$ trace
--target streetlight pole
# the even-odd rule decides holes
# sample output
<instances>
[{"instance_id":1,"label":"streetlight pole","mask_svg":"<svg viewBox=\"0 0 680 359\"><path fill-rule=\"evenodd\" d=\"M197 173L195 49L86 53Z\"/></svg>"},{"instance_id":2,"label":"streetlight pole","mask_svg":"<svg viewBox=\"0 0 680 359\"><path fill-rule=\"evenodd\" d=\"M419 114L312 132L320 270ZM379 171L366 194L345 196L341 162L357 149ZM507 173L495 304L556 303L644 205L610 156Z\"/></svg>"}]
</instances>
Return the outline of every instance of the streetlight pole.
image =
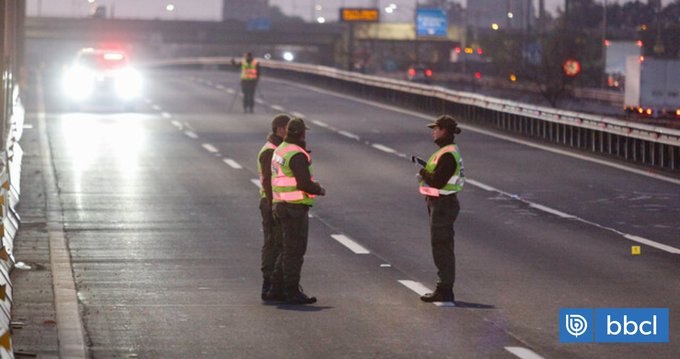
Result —
<instances>
[{"instance_id":1,"label":"streetlight pole","mask_svg":"<svg viewBox=\"0 0 680 359\"><path fill-rule=\"evenodd\" d=\"M601 42L602 50L602 69L601 88L605 88L607 74L606 71L606 56L607 24L607 0L603 0L603 9L602 32L602 44Z\"/></svg>"}]
</instances>

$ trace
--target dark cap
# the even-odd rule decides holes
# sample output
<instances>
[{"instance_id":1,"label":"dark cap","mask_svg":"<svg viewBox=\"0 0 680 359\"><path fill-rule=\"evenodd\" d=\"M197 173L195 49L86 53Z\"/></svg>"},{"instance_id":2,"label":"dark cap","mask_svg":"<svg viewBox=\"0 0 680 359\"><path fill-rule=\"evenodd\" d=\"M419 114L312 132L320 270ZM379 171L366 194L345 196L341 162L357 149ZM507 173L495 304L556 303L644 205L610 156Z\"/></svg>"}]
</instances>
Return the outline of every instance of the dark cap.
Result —
<instances>
[{"instance_id":1,"label":"dark cap","mask_svg":"<svg viewBox=\"0 0 680 359\"><path fill-rule=\"evenodd\" d=\"M448 130L449 134L454 135L460 133L461 129L459 128L457 123L453 117L449 115L442 115L437 118L435 122L427 125L427 127L432 128L437 127Z\"/></svg>"},{"instance_id":2,"label":"dark cap","mask_svg":"<svg viewBox=\"0 0 680 359\"><path fill-rule=\"evenodd\" d=\"M289 115L285 114L278 114L273 118L272 123L272 129L275 133L276 128L286 128L287 125L290 120L291 119Z\"/></svg>"},{"instance_id":3,"label":"dark cap","mask_svg":"<svg viewBox=\"0 0 680 359\"><path fill-rule=\"evenodd\" d=\"M309 129L301 118L294 117L288 122L287 129L288 134L298 135L304 133L306 129L307 130Z\"/></svg>"}]
</instances>

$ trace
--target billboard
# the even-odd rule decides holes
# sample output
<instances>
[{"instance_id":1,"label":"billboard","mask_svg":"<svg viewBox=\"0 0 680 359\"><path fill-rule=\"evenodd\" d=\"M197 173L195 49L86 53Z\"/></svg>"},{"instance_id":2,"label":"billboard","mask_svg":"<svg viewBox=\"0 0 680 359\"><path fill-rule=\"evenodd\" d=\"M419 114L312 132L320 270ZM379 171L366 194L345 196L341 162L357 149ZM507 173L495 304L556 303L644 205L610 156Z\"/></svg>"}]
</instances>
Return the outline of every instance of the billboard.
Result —
<instances>
[{"instance_id":1,"label":"billboard","mask_svg":"<svg viewBox=\"0 0 680 359\"><path fill-rule=\"evenodd\" d=\"M434 8L418 8L416 12L416 35L419 37L447 37L447 28L448 28L446 12L442 9Z\"/></svg>"}]
</instances>

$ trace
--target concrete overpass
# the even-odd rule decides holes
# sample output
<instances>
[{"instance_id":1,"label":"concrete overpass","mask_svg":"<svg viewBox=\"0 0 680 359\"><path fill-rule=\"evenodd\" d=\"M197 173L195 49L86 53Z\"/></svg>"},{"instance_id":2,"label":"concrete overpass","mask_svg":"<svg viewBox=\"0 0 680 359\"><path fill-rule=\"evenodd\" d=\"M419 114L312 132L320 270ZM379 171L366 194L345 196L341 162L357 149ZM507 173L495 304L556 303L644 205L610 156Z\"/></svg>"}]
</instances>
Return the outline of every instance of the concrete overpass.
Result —
<instances>
[{"instance_id":1,"label":"concrete overpass","mask_svg":"<svg viewBox=\"0 0 680 359\"><path fill-rule=\"evenodd\" d=\"M105 45L127 48L135 58L140 59L191 56L212 56L237 55L246 51L253 51L258 57L270 52L274 58L283 51L295 51L300 61L331 65L335 62L334 56L336 48L342 39L342 26L334 24L286 23L274 23L269 31L247 31L245 23L236 21L217 22L112 19L90 18L26 18L27 58L29 65L39 63L50 65L67 61L78 48Z\"/></svg>"}]
</instances>

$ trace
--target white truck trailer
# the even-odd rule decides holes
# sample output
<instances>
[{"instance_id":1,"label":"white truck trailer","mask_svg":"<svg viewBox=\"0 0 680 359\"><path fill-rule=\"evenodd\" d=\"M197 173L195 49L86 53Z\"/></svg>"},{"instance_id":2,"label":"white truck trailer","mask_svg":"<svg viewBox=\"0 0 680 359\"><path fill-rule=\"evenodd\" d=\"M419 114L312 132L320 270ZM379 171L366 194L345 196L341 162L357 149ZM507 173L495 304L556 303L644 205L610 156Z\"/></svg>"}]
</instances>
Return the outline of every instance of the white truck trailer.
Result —
<instances>
[{"instance_id":1,"label":"white truck trailer","mask_svg":"<svg viewBox=\"0 0 680 359\"><path fill-rule=\"evenodd\" d=\"M674 60L651 59L638 56L629 56L626 61L624 108L626 112L633 113L649 117L669 117L680 118L680 61Z\"/></svg>"}]
</instances>

